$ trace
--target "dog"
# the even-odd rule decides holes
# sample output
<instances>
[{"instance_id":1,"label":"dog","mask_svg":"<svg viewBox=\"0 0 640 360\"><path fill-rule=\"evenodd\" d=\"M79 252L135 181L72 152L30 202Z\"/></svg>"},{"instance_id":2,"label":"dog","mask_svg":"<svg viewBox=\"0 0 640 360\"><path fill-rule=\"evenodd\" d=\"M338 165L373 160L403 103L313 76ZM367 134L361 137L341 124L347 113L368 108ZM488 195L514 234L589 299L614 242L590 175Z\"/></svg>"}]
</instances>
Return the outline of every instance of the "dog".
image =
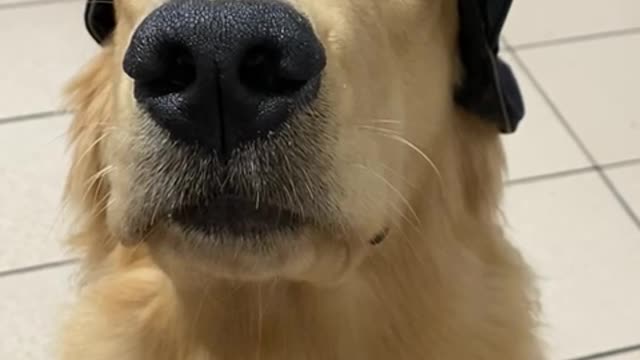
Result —
<instances>
[{"instance_id":1,"label":"dog","mask_svg":"<svg viewBox=\"0 0 640 360\"><path fill-rule=\"evenodd\" d=\"M69 106L74 115L70 131L72 158L65 195L77 218L68 243L83 256L82 282L77 300L60 334L59 358L63 360L304 360L543 360L544 350L536 334L538 309L535 281L524 259L505 237L500 212L504 158L499 134L512 132L524 112L515 80L498 55L498 37L511 1L448 0L89 0L85 19L90 33L103 47L68 87Z\"/></svg>"}]
</instances>

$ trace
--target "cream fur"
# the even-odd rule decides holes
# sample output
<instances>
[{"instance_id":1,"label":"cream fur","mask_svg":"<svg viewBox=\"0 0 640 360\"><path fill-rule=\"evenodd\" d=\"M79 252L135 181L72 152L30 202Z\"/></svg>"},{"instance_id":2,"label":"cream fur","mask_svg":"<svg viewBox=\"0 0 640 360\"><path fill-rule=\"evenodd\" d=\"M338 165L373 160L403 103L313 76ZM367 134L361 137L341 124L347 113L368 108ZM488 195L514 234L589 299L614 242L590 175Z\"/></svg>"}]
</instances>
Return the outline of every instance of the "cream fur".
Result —
<instances>
[{"instance_id":1,"label":"cream fur","mask_svg":"<svg viewBox=\"0 0 640 360\"><path fill-rule=\"evenodd\" d=\"M419 360L543 360L540 344L536 336L536 295L527 265L505 238L498 219L504 159L496 128L456 108L450 97L458 72L456 55L456 0L297 0L291 2L310 18L329 55L324 90L332 100L336 144L325 151L337 154L333 177L346 194L334 201L344 215L347 230L342 234L309 234L313 249L281 266L260 265L283 274L252 280L206 274L206 267L187 267L190 258L153 247L153 237L128 248L118 227L127 212L126 185L135 174L121 164L130 160L130 135L138 117L131 94L131 83L121 71L121 60L135 25L157 4L149 0L116 0L119 24L116 35L69 87L69 98L75 117L70 131L74 157L68 180L67 199L78 214L77 228L69 243L85 257L85 280L72 315L61 334L60 353L61 360L289 360ZM375 248L362 243L386 224L391 227L387 239Z\"/></svg>"}]
</instances>

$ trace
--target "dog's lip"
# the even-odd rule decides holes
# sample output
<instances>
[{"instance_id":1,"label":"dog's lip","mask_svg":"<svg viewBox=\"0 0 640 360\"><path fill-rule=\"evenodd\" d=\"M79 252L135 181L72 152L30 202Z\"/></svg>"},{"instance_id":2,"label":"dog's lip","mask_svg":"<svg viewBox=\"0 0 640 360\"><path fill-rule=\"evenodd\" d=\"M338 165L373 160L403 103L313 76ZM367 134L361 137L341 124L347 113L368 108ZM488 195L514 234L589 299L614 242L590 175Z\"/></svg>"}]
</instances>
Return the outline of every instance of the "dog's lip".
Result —
<instances>
[{"instance_id":1,"label":"dog's lip","mask_svg":"<svg viewBox=\"0 0 640 360\"><path fill-rule=\"evenodd\" d=\"M275 231L294 230L305 223L304 217L292 210L270 203L258 201L244 197L232 195L227 195L214 198L209 201L197 204L185 205L170 212L169 216L171 221L186 229L209 234L218 233L227 233L238 236L261 235Z\"/></svg>"}]
</instances>

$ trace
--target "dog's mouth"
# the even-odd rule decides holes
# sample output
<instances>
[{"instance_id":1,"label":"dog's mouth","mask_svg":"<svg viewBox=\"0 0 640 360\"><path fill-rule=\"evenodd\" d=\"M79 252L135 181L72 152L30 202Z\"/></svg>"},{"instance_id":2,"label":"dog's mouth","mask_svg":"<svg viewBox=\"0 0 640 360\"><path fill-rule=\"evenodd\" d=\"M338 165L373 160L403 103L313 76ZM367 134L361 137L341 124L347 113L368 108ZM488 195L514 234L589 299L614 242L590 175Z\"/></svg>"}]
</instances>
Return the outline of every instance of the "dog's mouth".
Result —
<instances>
[{"instance_id":1,"label":"dog's mouth","mask_svg":"<svg viewBox=\"0 0 640 360\"><path fill-rule=\"evenodd\" d=\"M200 204L184 206L170 213L169 217L172 222L189 232L196 232L203 235L227 235L235 237L252 238L264 237L275 232L292 232L300 228L307 222L302 215L289 209L269 203L262 202L258 199L251 200L243 197L227 195L215 198L208 202Z\"/></svg>"}]
</instances>

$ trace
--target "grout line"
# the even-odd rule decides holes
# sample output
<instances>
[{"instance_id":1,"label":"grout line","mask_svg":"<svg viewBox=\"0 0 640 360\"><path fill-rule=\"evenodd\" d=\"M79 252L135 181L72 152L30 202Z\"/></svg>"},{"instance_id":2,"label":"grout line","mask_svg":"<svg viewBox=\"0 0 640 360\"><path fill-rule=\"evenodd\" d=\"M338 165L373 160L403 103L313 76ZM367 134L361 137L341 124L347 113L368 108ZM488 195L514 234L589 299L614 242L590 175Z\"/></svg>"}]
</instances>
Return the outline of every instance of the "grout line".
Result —
<instances>
[{"instance_id":1,"label":"grout line","mask_svg":"<svg viewBox=\"0 0 640 360\"><path fill-rule=\"evenodd\" d=\"M631 160L626 160L618 162L608 164L604 165L600 165L600 167L606 170L611 169L618 169L616 168L631 166L640 164L640 159L629 159Z\"/></svg>"},{"instance_id":2,"label":"grout line","mask_svg":"<svg viewBox=\"0 0 640 360\"><path fill-rule=\"evenodd\" d=\"M55 110L53 111L48 111L15 116L3 118L0 118L0 125L17 122L34 120L68 114L68 112L64 110Z\"/></svg>"},{"instance_id":3,"label":"grout line","mask_svg":"<svg viewBox=\"0 0 640 360\"><path fill-rule=\"evenodd\" d=\"M76 2L80 2L82 0L25 0L21 1L4 3L0 3L0 11L5 10L21 9L22 8L32 7L62 3Z\"/></svg>"},{"instance_id":4,"label":"grout line","mask_svg":"<svg viewBox=\"0 0 640 360\"><path fill-rule=\"evenodd\" d=\"M640 33L640 27L635 27L627 29L580 35L570 37L547 40L537 41L510 46L511 51L515 51L533 49L544 47L548 47L582 42L606 39L614 37L634 35ZM502 41L506 43L506 39Z\"/></svg>"},{"instance_id":5,"label":"grout line","mask_svg":"<svg viewBox=\"0 0 640 360\"><path fill-rule=\"evenodd\" d=\"M78 259L68 259L64 260L46 263L18 268L7 270L0 271L0 278L15 275L23 274L32 272L45 270L62 267L70 265L77 263Z\"/></svg>"},{"instance_id":6,"label":"grout line","mask_svg":"<svg viewBox=\"0 0 640 360\"><path fill-rule=\"evenodd\" d=\"M621 206L622 206L636 226L640 229L640 218L631 207L624 197L618 190L615 186L613 182L605 173L601 168L598 168L598 172L601 176L602 179L613 194L616 198Z\"/></svg>"},{"instance_id":7,"label":"grout line","mask_svg":"<svg viewBox=\"0 0 640 360\"><path fill-rule=\"evenodd\" d=\"M640 217L636 214L628 203L620 193L607 175L604 170L597 162L594 155L590 152L586 145L581 139L561 112L559 108L544 89L541 84L533 75L531 71L522 59L517 51L512 51L512 57L548 105L556 116L561 124L591 163L594 169L606 186L617 200L620 205L639 230L640 228ZM512 48L509 43L505 39L504 43L507 48Z\"/></svg>"},{"instance_id":8,"label":"grout line","mask_svg":"<svg viewBox=\"0 0 640 360\"><path fill-rule=\"evenodd\" d=\"M505 183L505 185L509 186L525 184L533 183L538 181L554 179L559 178L576 175L583 174L596 170L596 168L592 166L587 167L565 170L551 173L536 175L508 180Z\"/></svg>"},{"instance_id":9,"label":"grout line","mask_svg":"<svg viewBox=\"0 0 640 360\"><path fill-rule=\"evenodd\" d=\"M539 181L547 180L569 176L578 175L590 172L591 171L617 169L636 165L640 165L640 158L636 159L632 159L609 163L596 166L592 166L570 169L548 173L529 176L506 180L504 184L508 186L515 185L533 183Z\"/></svg>"},{"instance_id":10,"label":"grout line","mask_svg":"<svg viewBox=\"0 0 640 360\"><path fill-rule=\"evenodd\" d=\"M573 358L569 360L592 360L601 359L612 356L617 355L624 354L640 350L640 344L636 344L631 346L615 349L603 352L593 354L581 357Z\"/></svg>"}]
</instances>

